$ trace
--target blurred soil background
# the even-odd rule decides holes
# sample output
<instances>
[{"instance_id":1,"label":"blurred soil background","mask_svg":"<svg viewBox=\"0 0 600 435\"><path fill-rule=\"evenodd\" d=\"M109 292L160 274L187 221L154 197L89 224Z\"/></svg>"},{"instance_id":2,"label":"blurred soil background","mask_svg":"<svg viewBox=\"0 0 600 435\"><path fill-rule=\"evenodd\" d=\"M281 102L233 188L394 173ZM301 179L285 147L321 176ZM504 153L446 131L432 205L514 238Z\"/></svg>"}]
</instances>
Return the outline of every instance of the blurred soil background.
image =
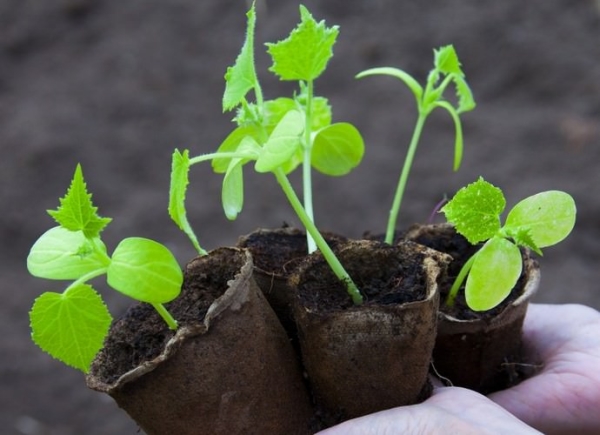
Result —
<instances>
[{"instance_id":1,"label":"blurred soil background","mask_svg":"<svg viewBox=\"0 0 600 435\"><path fill-rule=\"evenodd\" d=\"M67 187L75 167L80 162L101 215L115 218L103 234L110 250L125 236L154 237L172 248L182 265L194 255L192 247L166 215L170 159L174 148L189 148L193 154L213 151L230 130L232 114L220 111L224 71L235 60L244 38L246 0L131 0L124 2L101 0L3 0L0 4L0 206L0 292L0 432L7 435L137 434L139 428L106 396L86 389L82 375L41 353L30 341L27 313L35 297L45 290L63 291L63 284L30 278L24 265L29 248L39 235L54 224L44 210L54 208ZM454 43L479 106L464 116L465 151L463 167L452 173L453 125L446 112L438 111L428 121L409 183L399 228L427 219L438 200L481 175L504 190L510 207L527 195L550 189L568 190L579 204L577 226L568 241L545 251L538 302L560 303L575 302L600 307L600 5L592 0L476 1L305 0L314 17L342 27L328 71L316 83L316 93L329 97L336 121L351 121L362 131L367 145L363 164L345 178L315 177L316 220L320 228L359 238L364 230L383 231L392 195L416 117L413 95L398 81L390 78L353 79L355 73L374 66L398 66L423 81L432 64L434 47ZM205 248L234 244L238 236L258 228L298 223L273 177L246 173L246 206L237 222L226 221L220 208L220 178L206 166L193 167L187 212ZM273 0L259 3L257 62L266 98L292 94L296 85L281 83L266 71L270 64L261 43L283 39L298 20L298 1ZM131 301L98 283L114 315L121 314Z\"/></svg>"}]
</instances>

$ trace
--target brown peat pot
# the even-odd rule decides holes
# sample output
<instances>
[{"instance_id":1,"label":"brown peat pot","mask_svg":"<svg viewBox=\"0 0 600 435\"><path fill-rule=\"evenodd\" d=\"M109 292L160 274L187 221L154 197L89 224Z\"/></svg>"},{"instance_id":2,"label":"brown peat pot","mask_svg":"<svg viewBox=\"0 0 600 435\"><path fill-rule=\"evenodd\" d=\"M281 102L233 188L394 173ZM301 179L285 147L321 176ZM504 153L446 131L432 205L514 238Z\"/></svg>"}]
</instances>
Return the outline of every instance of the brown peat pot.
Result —
<instances>
[{"instance_id":1,"label":"brown peat pot","mask_svg":"<svg viewBox=\"0 0 600 435\"><path fill-rule=\"evenodd\" d=\"M251 251L254 264L254 278L291 338L296 342L297 338L296 324L293 318L292 307L295 301L294 289L290 289L288 282L290 274L296 267L308 254L308 248L306 234L303 230L291 227L284 227L273 229L258 229L247 235L241 236L238 240L237 246ZM332 248L347 239L341 236L328 233L324 233L324 238Z\"/></svg>"},{"instance_id":2,"label":"brown peat pot","mask_svg":"<svg viewBox=\"0 0 600 435\"><path fill-rule=\"evenodd\" d=\"M174 335L147 304L138 304L129 309L125 316L113 325L104 348L96 358L86 380L89 387L109 394L138 424L149 435L250 434L310 434L309 423L313 412L297 358L281 325L253 279L253 265L249 251L232 248L221 248L189 262L186 267L182 294L167 307L179 322L179 328Z\"/></svg>"},{"instance_id":3,"label":"brown peat pot","mask_svg":"<svg viewBox=\"0 0 600 435\"><path fill-rule=\"evenodd\" d=\"M488 311L477 313L468 309L464 299L464 292L460 292L454 308L448 308L442 302L440 306L437 338L433 353L433 364L436 374L449 384L469 388L484 394L506 388L520 381L521 368L526 366L521 351L522 327L529 301L538 289L540 277L539 265L530 255L529 251L523 251L523 273L507 299L497 307ZM436 224L434 225L416 225L410 228L406 234L406 238L450 255L453 259L441 284L441 301L443 301L462 265L479 247L473 246L449 224Z\"/></svg>"},{"instance_id":4,"label":"brown peat pot","mask_svg":"<svg viewBox=\"0 0 600 435\"><path fill-rule=\"evenodd\" d=\"M354 305L343 284L337 279L320 253L311 254L290 279L290 284L298 290L298 303L294 308L304 365L323 426L329 426L345 420L396 406L414 404L427 398L431 391L428 374L435 337L438 301L438 278L449 258L445 255L408 241L393 246L374 241L360 240L341 244L335 252L365 298L363 305Z\"/></svg>"}]
</instances>

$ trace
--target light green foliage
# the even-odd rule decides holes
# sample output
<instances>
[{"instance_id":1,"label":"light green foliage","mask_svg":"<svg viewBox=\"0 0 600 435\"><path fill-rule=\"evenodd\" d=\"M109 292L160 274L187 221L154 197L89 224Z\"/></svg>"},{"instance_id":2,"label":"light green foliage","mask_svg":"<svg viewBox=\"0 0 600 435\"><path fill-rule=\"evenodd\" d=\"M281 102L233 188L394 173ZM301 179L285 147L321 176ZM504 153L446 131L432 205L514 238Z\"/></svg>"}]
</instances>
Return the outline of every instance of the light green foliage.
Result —
<instances>
[{"instance_id":1,"label":"light green foliage","mask_svg":"<svg viewBox=\"0 0 600 435\"><path fill-rule=\"evenodd\" d=\"M247 12L247 27L246 38L241 51L236 60L234 66L228 68L225 75L226 87L223 97L223 111L228 111L241 104L248 92L255 87L257 80L254 63L254 51L253 47L256 16L254 8Z\"/></svg>"},{"instance_id":2,"label":"light green foliage","mask_svg":"<svg viewBox=\"0 0 600 435\"><path fill-rule=\"evenodd\" d=\"M566 238L574 226L576 216L575 212L576 208L573 198L564 192L558 191L546 191L527 198L519 202L509 213L506 220L506 227L515 233L525 229L538 248L542 248L556 244Z\"/></svg>"},{"instance_id":3,"label":"light green foliage","mask_svg":"<svg viewBox=\"0 0 600 435\"><path fill-rule=\"evenodd\" d=\"M283 165L292 157L301 146L301 135L304 130L304 117L298 110L289 110L283 117L270 135L268 139L261 148L260 154L255 164L255 170L260 173L270 172Z\"/></svg>"},{"instance_id":4,"label":"light green foliage","mask_svg":"<svg viewBox=\"0 0 600 435\"><path fill-rule=\"evenodd\" d=\"M338 26L327 27L323 21L317 23L305 6L300 6L301 22L291 33L288 38L276 43L267 43L268 51L273 60L273 66L269 69L283 80L294 81L312 81L319 77L325 69L329 60L333 55L332 49L339 32Z\"/></svg>"},{"instance_id":5,"label":"light green foliage","mask_svg":"<svg viewBox=\"0 0 600 435\"><path fill-rule=\"evenodd\" d=\"M100 239L88 240L82 231L73 231L60 227L53 227L42 235L33 245L27 259L27 268L31 275L41 278L57 280L73 280L106 266L106 248Z\"/></svg>"},{"instance_id":6,"label":"light green foliage","mask_svg":"<svg viewBox=\"0 0 600 435\"><path fill-rule=\"evenodd\" d=\"M364 152L364 147L362 139L357 129L352 125L348 123L335 123L324 128L317 133L314 139L311 163L313 167L325 175L338 176L344 175L348 173L359 164L362 159Z\"/></svg>"},{"instance_id":7,"label":"light green foliage","mask_svg":"<svg viewBox=\"0 0 600 435\"><path fill-rule=\"evenodd\" d=\"M200 245L196 236L188 220L185 205L185 200L187 188L189 183L188 176L190 164L189 153L187 149L182 153L177 150L173 152L172 163L168 211L171 218L177 225L190 239L197 251L201 254L206 253Z\"/></svg>"},{"instance_id":8,"label":"light green foliage","mask_svg":"<svg viewBox=\"0 0 600 435\"><path fill-rule=\"evenodd\" d=\"M166 247L149 239L133 238L125 239L118 246L111 258L99 236L100 232L111 219L98 217L85 184L81 167L78 165L69 189L58 210L51 213L61 226L50 229L34 243L27 259L28 270L34 276L56 280L74 280L63 293L47 292L37 298L30 312L33 341L54 357L73 367L87 372L93 358L102 345L111 321L111 317L100 296L87 282L101 275L107 274L108 282L115 289L137 300L149 302L155 306L170 328L174 329L177 325L174 319L159 305L178 296L183 280L183 274L174 257Z\"/></svg>"},{"instance_id":9,"label":"light green foliage","mask_svg":"<svg viewBox=\"0 0 600 435\"><path fill-rule=\"evenodd\" d=\"M91 196L87 191L80 165L77 165L75 173L66 195L60 199L60 206L55 210L48 210L48 212L56 221L60 226L68 230L75 231L81 230L86 237L93 237L98 236L103 229L112 220L109 218L103 218L97 215L97 208L92 205Z\"/></svg>"},{"instance_id":10,"label":"light green foliage","mask_svg":"<svg viewBox=\"0 0 600 435\"><path fill-rule=\"evenodd\" d=\"M458 170L462 161L463 149L463 136L460 115L475 108L475 102L462 70L456 51L451 44L434 50L434 68L430 71L425 87L421 86L412 76L403 70L391 67L381 67L366 70L358 74L356 78L361 78L374 75L384 75L396 78L403 82L412 92L415 98L419 114L399 179L387 224L385 242L392 243L397 224L398 216L409 174L425 121L429 115L434 109L439 108L446 110L451 117L455 125L454 156L453 170ZM451 103L443 97L448 85L454 84L457 97L457 106Z\"/></svg>"},{"instance_id":11,"label":"light green foliage","mask_svg":"<svg viewBox=\"0 0 600 435\"><path fill-rule=\"evenodd\" d=\"M519 246L528 248L541 255L540 248L554 245L567 237L574 227L576 216L576 206L571 196L562 191L547 191L526 198L520 202L509 212L505 224L501 227L500 216L505 207L505 199L500 189L481 179L459 190L455 196L441 210L455 227L457 231L473 244L486 241L482 247L466 262L451 289L446 303L452 305L460 287L466 277L465 292L467 304L475 311L484 311L495 307L505 299L517 282L522 270L522 259Z\"/></svg>"},{"instance_id":12,"label":"light green foliage","mask_svg":"<svg viewBox=\"0 0 600 435\"><path fill-rule=\"evenodd\" d=\"M364 153L364 143L357 129L348 123L332 123L331 108L326 98L314 95L314 80L323 73L332 55L332 48L339 32L337 26L329 27L322 21L318 23L304 6L300 6L300 22L286 38L276 43L266 43L273 62L270 70L282 80L298 81L298 92L292 96L265 100L255 70L253 47L255 24L254 4L249 11L245 41L235 63L225 74L226 86L223 102L223 110L238 109L234 120L236 126L220 145L215 153L202 155L188 159L187 152L173 154L169 210L174 221L194 242L195 238L185 218L185 193L188 178L187 173L193 164L211 160L214 172L224 174L221 199L224 212L228 219L235 219L242 210L244 202L244 190L243 167L250 162L255 162L254 169L257 173L273 173L306 229L309 251L321 249L337 275L356 290L353 297L358 304L360 295L342 266L333 260L334 255L314 225L311 172L312 167L326 174L336 176L346 174L360 163ZM300 166L302 167L304 203L296 202L296 195L286 176ZM248 101L249 91L254 91L255 101Z\"/></svg>"},{"instance_id":13,"label":"light green foliage","mask_svg":"<svg viewBox=\"0 0 600 435\"><path fill-rule=\"evenodd\" d=\"M501 229L500 215L506 206L506 202L503 194L501 190L487 182L480 177L477 181L459 190L451 201L442 208L447 220L454 224L458 232L464 235L471 244L476 244L492 237Z\"/></svg>"},{"instance_id":14,"label":"light green foliage","mask_svg":"<svg viewBox=\"0 0 600 435\"><path fill-rule=\"evenodd\" d=\"M40 348L66 364L87 373L93 359L102 346L112 320L111 316L101 297L90 285L80 284L71 287L62 293L46 292L37 298L30 313L30 320L32 331L32 339Z\"/></svg>"},{"instance_id":15,"label":"light green foliage","mask_svg":"<svg viewBox=\"0 0 600 435\"><path fill-rule=\"evenodd\" d=\"M133 237L122 240L114 250L111 261L107 269L107 282L113 288L130 297L139 301L155 304L168 302L176 298L180 293L182 281L182 272L174 256L164 245L149 239Z\"/></svg>"}]
</instances>

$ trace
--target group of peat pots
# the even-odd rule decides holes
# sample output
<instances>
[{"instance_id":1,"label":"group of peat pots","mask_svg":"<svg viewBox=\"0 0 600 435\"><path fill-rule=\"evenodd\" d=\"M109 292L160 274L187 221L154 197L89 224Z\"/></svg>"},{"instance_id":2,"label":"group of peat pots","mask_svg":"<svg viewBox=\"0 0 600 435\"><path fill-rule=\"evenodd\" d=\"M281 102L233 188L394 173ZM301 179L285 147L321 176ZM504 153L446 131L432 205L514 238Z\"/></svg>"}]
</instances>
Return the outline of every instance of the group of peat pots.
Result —
<instances>
[{"instance_id":1,"label":"group of peat pots","mask_svg":"<svg viewBox=\"0 0 600 435\"><path fill-rule=\"evenodd\" d=\"M363 294L366 302L356 306L319 252L308 255L305 232L295 229L260 230L239 239L238 247L220 248L187 263L181 296L167 306L182 325L173 333L149 304L137 303L113 327L86 380L89 387L110 394L147 434L309 434L348 419L393 407L414 404L426 399L432 393L431 375L446 383L488 393L519 381L521 329L528 302L539 283L539 265L523 251L523 273L508 299L495 309L480 314L467 309L459 299L451 310L440 303L465 260L476 250L447 223L412 227L393 245L377 241L375 237L352 241L330 233L326 239Z\"/></svg>"}]
</instances>

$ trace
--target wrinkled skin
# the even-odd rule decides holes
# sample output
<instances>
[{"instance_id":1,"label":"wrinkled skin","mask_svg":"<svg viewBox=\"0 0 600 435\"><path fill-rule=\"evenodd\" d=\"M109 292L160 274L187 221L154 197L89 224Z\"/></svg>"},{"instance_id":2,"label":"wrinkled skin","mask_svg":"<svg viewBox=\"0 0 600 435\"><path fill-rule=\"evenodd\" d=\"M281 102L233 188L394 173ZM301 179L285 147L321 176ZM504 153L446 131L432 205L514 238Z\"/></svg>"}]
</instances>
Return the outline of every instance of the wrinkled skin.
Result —
<instances>
[{"instance_id":1,"label":"wrinkled skin","mask_svg":"<svg viewBox=\"0 0 600 435\"><path fill-rule=\"evenodd\" d=\"M525 320L523 340L528 359L540 364L539 372L515 387L492 394L488 397L466 389L454 387L437 388L431 398L418 405L395 408L348 421L321 432L322 435L351 434L455 434L539 434L585 434L600 433L600 313L590 308L579 305L543 305L531 304Z\"/></svg>"}]
</instances>

